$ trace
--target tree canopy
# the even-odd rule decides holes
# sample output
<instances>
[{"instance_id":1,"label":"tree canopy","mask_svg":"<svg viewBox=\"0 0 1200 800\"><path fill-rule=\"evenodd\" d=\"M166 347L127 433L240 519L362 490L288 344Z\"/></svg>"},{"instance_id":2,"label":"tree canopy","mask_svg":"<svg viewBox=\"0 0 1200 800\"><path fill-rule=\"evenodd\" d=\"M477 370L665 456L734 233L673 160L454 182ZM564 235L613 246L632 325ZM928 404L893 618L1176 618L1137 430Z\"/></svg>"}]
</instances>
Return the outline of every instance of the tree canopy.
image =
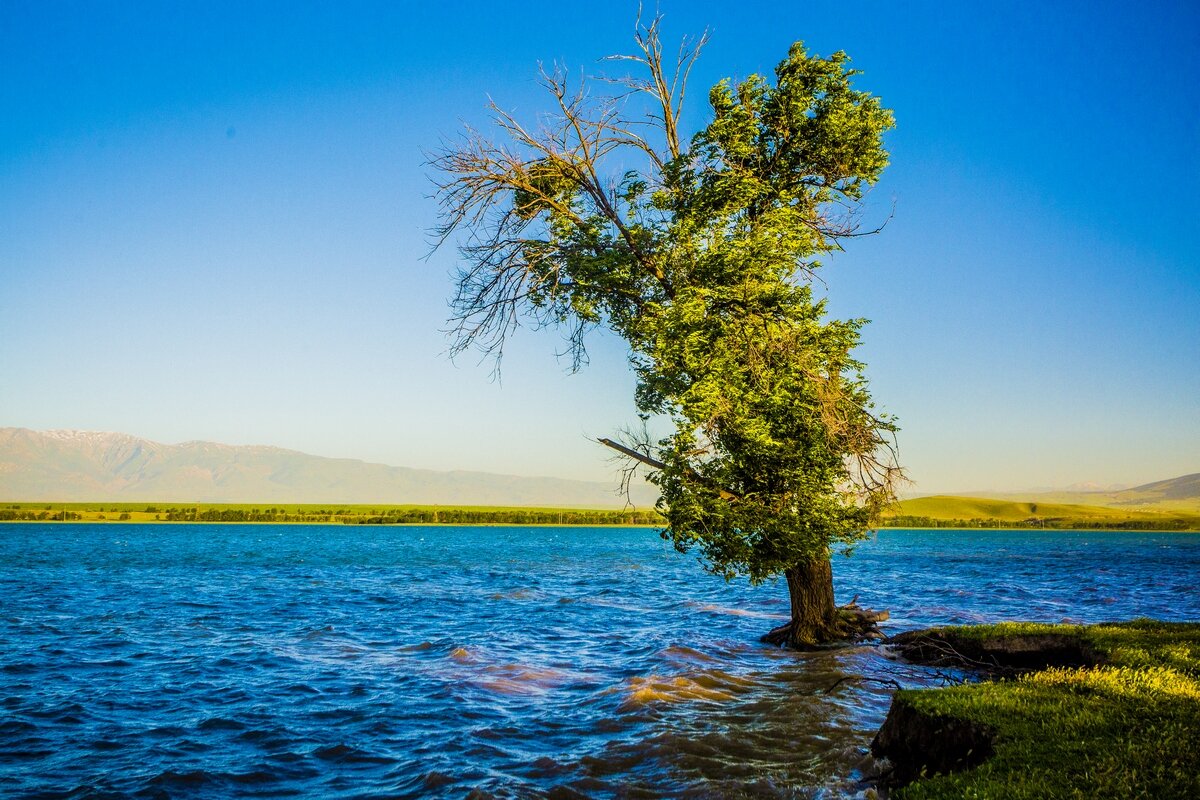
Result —
<instances>
[{"instance_id":1,"label":"tree canopy","mask_svg":"<svg viewBox=\"0 0 1200 800\"><path fill-rule=\"evenodd\" d=\"M462 265L453 302L457 352L474 345L499 357L505 337L523 320L564 327L574 368L586 363L585 333L603 325L626 340L637 379L635 405L642 418L668 418L674 433L655 441L627 440L625 445L661 490L660 509L668 521L667 535L681 551L696 548L711 571L762 581L864 536L902 477L894 455L895 420L874 410L861 363L852 356L864 320L831 320L811 289L821 258L861 231L860 202L889 160L881 139L894 120L877 98L852 86L856 72L843 52L820 58L796 42L769 79L758 75L716 84L707 95L712 119L688 139L679 132L689 73L707 38L684 42L670 65L666 64L657 19L637 30L637 53L612 59L637 71L625 77L572 81L562 69L541 73L554 109L527 125L493 103L494 135L472 130L434 155L442 216L441 240L458 233ZM614 90L593 95L591 86L602 83Z\"/></svg>"}]
</instances>

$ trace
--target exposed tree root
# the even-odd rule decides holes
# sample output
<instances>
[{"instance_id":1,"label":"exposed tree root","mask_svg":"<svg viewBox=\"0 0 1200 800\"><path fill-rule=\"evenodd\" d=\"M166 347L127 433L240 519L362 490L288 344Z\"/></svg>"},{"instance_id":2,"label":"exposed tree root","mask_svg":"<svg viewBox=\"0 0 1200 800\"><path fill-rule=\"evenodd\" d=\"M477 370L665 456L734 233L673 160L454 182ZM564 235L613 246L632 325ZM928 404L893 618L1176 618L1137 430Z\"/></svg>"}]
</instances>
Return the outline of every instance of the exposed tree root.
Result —
<instances>
[{"instance_id":1,"label":"exposed tree root","mask_svg":"<svg viewBox=\"0 0 1200 800\"><path fill-rule=\"evenodd\" d=\"M761 637L760 641L776 646L783 646L790 640L793 628L793 622L788 622L771 630Z\"/></svg>"},{"instance_id":2,"label":"exposed tree root","mask_svg":"<svg viewBox=\"0 0 1200 800\"><path fill-rule=\"evenodd\" d=\"M866 639L882 639L887 637L879 630L878 623L889 620L890 614L887 610L876 611L859 607L856 600L844 606L838 607L837 611L842 630L848 633L850 637L860 641Z\"/></svg>"},{"instance_id":3,"label":"exposed tree root","mask_svg":"<svg viewBox=\"0 0 1200 800\"><path fill-rule=\"evenodd\" d=\"M823 625L806 625L803 620L793 620L773 629L760 638L762 642L778 646L787 646L799 649L813 649L886 638L877 624L890 618L889 611L876 611L859 607L856 598L851 603L836 608L834 619Z\"/></svg>"},{"instance_id":4,"label":"exposed tree root","mask_svg":"<svg viewBox=\"0 0 1200 800\"><path fill-rule=\"evenodd\" d=\"M1018 674L1051 666L1096 666L1104 662L1102 655L1078 635L1067 633L1019 633L986 637L974 637L954 628L908 631L888 639L885 643L905 660L915 663L936 666L949 666L983 671L996 675Z\"/></svg>"}]
</instances>

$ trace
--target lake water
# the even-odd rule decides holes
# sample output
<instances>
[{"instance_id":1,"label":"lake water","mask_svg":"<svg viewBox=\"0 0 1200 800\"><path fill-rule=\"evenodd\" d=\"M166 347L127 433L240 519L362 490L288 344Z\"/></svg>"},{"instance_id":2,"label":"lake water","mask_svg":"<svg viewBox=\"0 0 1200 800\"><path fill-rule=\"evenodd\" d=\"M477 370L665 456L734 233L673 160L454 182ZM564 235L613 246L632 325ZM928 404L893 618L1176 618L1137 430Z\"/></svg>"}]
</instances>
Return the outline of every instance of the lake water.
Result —
<instances>
[{"instance_id":1,"label":"lake water","mask_svg":"<svg viewBox=\"0 0 1200 800\"><path fill-rule=\"evenodd\" d=\"M0 527L0 797L354 797L605 797L854 797L874 766L865 749L889 707L891 679L908 686L938 685L936 673L890 660L878 646L805 655L761 646L756 638L787 615L784 586L730 583L703 573L693 556L678 554L649 529L370 527L338 526L6 524ZM1200 619L1200 534L887 530L834 564L838 601L891 610L890 632L937 624L1017 619L1091 621L1134 618Z\"/></svg>"}]
</instances>

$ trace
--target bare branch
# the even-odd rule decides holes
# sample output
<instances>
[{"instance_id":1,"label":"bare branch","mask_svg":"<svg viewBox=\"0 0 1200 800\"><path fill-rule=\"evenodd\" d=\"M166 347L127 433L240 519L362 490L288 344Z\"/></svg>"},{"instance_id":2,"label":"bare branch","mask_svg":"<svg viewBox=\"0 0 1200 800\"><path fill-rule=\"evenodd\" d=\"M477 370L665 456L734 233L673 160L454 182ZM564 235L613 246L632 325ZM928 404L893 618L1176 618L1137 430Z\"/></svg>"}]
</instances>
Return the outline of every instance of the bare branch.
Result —
<instances>
[{"instance_id":1,"label":"bare branch","mask_svg":"<svg viewBox=\"0 0 1200 800\"><path fill-rule=\"evenodd\" d=\"M607 438L599 438L598 442L621 453L625 456L641 464L652 467L657 470L667 470L667 464L645 453L640 452ZM723 500L734 501L741 499L740 495L724 487L718 486L710 479L694 468L688 468L687 471L694 480L718 493Z\"/></svg>"},{"instance_id":2,"label":"bare branch","mask_svg":"<svg viewBox=\"0 0 1200 800\"><path fill-rule=\"evenodd\" d=\"M646 454L636 451L608 438L598 438L598 442L621 453L626 456L655 469L661 470L666 469L666 464Z\"/></svg>"},{"instance_id":3,"label":"bare branch","mask_svg":"<svg viewBox=\"0 0 1200 800\"><path fill-rule=\"evenodd\" d=\"M667 154L658 160L665 162L679 158L682 153L679 126L688 80L692 67L709 39L710 34L707 30L696 40L683 39L670 74L665 66L660 31L663 15L657 13L648 24L643 24L640 13L635 25L634 39L641 54L610 56L604 60L633 62L642 66L649 76L645 78L625 77L611 80L627 87L630 91L649 95L657 109L650 117L661 130Z\"/></svg>"}]
</instances>

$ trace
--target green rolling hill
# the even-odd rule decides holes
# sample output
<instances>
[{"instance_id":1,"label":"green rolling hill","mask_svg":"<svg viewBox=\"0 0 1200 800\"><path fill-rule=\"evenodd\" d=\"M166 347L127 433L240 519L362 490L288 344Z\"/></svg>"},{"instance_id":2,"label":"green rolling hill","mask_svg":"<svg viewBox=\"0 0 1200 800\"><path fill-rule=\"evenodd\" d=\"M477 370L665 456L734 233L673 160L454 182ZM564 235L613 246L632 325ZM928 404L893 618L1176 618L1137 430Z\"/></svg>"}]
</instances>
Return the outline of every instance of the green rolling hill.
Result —
<instances>
[{"instance_id":1,"label":"green rolling hill","mask_svg":"<svg viewBox=\"0 0 1200 800\"><path fill-rule=\"evenodd\" d=\"M902 501L889 516L889 524L918 526L960 523L965 526L990 526L994 524L1003 526L1069 528L1073 527L1187 530L1200 530L1200 514L1185 507L1158 506L1153 510L1108 505L1018 500L963 496L929 496Z\"/></svg>"},{"instance_id":2,"label":"green rolling hill","mask_svg":"<svg viewBox=\"0 0 1200 800\"><path fill-rule=\"evenodd\" d=\"M1123 512L1138 511L1200 515L1200 472L1158 481L1127 489L1115 491L1059 491L1028 493L987 493L982 496L1009 501L1099 506L1122 510Z\"/></svg>"}]
</instances>

